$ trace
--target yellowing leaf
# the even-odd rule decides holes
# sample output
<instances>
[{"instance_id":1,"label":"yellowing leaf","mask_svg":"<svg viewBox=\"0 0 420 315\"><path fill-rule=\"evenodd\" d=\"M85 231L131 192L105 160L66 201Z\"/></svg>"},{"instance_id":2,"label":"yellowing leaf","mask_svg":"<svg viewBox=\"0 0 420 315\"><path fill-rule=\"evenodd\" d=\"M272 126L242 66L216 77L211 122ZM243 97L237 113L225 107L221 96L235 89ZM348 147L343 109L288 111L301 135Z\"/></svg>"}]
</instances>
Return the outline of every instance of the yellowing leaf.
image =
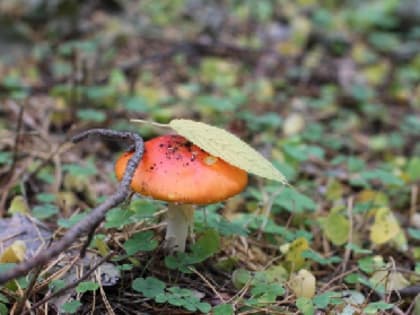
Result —
<instances>
[{"instance_id":1,"label":"yellowing leaf","mask_svg":"<svg viewBox=\"0 0 420 315\"><path fill-rule=\"evenodd\" d=\"M370 66L364 69L363 70L362 72L370 84L375 86L382 83L386 78L390 68L389 63L386 61L382 61L378 63Z\"/></svg>"},{"instance_id":2,"label":"yellowing leaf","mask_svg":"<svg viewBox=\"0 0 420 315\"><path fill-rule=\"evenodd\" d=\"M14 197L8 209L8 213L11 214L19 213L24 214L28 214L29 212L29 210L23 197L19 195Z\"/></svg>"},{"instance_id":3,"label":"yellowing leaf","mask_svg":"<svg viewBox=\"0 0 420 315\"><path fill-rule=\"evenodd\" d=\"M311 31L311 24L308 18L301 16L298 15L293 18L291 22L292 24L292 41L300 48L304 47L303 46L306 42L309 35Z\"/></svg>"},{"instance_id":4,"label":"yellowing leaf","mask_svg":"<svg viewBox=\"0 0 420 315\"><path fill-rule=\"evenodd\" d=\"M289 264L289 270L298 270L304 266L305 264L305 258L301 256L304 251L309 249L309 245L307 240L305 238L301 237L295 240L291 243L285 259Z\"/></svg>"},{"instance_id":5,"label":"yellowing leaf","mask_svg":"<svg viewBox=\"0 0 420 315\"><path fill-rule=\"evenodd\" d=\"M156 106L161 102L168 97L168 94L166 90L163 86L156 86L144 85L139 79L139 83L136 84L135 89L138 93L139 96L146 100L147 104L151 106Z\"/></svg>"},{"instance_id":6,"label":"yellowing leaf","mask_svg":"<svg viewBox=\"0 0 420 315\"><path fill-rule=\"evenodd\" d=\"M295 135L296 134L302 131L305 126L305 121L302 115L298 113L294 113L289 116L286 119L283 126L283 133L287 136Z\"/></svg>"},{"instance_id":7,"label":"yellowing leaf","mask_svg":"<svg viewBox=\"0 0 420 315\"><path fill-rule=\"evenodd\" d=\"M223 129L212 126L199 122L183 119L174 119L169 124L170 127L193 143L212 155L220 158L231 164L248 172L259 176L286 184L287 182L284 176L266 159L258 152L237 137Z\"/></svg>"},{"instance_id":8,"label":"yellowing leaf","mask_svg":"<svg viewBox=\"0 0 420 315\"><path fill-rule=\"evenodd\" d=\"M278 43L276 46L276 51L279 53L285 55L283 56L291 57L296 56L300 51L300 47L294 43L290 40L286 40L288 41L283 41Z\"/></svg>"},{"instance_id":9,"label":"yellowing leaf","mask_svg":"<svg viewBox=\"0 0 420 315\"><path fill-rule=\"evenodd\" d=\"M359 193L356 199L358 202L367 203L367 202L371 203L371 206L385 206L389 204L389 202L388 198L383 192L379 192L371 190L363 190L363 191Z\"/></svg>"},{"instance_id":10,"label":"yellowing leaf","mask_svg":"<svg viewBox=\"0 0 420 315\"><path fill-rule=\"evenodd\" d=\"M267 79L263 78L261 78L256 81L256 85L257 91L256 89L255 97L258 102L268 102L272 100L275 95L275 90L273 86L272 80Z\"/></svg>"},{"instance_id":11,"label":"yellowing leaf","mask_svg":"<svg viewBox=\"0 0 420 315\"><path fill-rule=\"evenodd\" d=\"M17 240L4 250L0 257L0 262L3 263L19 263L23 261L25 257L26 248L26 244L22 241L21 240Z\"/></svg>"},{"instance_id":12,"label":"yellowing leaf","mask_svg":"<svg viewBox=\"0 0 420 315\"><path fill-rule=\"evenodd\" d=\"M374 272L370 279L372 283L376 286L374 287L383 286L386 292L388 292L396 290L400 290L406 287L410 284L408 280L404 277L402 273L394 271L386 270L381 270Z\"/></svg>"},{"instance_id":13,"label":"yellowing leaf","mask_svg":"<svg viewBox=\"0 0 420 315\"><path fill-rule=\"evenodd\" d=\"M343 245L347 241L349 233L350 227L349 220L345 216L341 214L336 212L331 212L327 217L323 223L323 229L326 236L334 245Z\"/></svg>"},{"instance_id":14,"label":"yellowing leaf","mask_svg":"<svg viewBox=\"0 0 420 315\"><path fill-rule=\"evenodd\" d=\"M217 86L221 86L225 87L234 85L238 78L238 68L236 64L232 63L220 58L209 57L203 59L200 66L200 77L204 82L213 84Z\"/></svg>"},{"instance_id":15,"label":"yellowing leaf","mask_svg":"<svg viewBox=\"0 0 420 315\"><path fill-rule=\"evenodd\" d=\"M389 241L398 235L401 230L399 224L397 220L391 211L387 208L378 208L375 215L375 220L371 228L370 233L370 238L372 242L378 245L385 243Z\"/></svg>"},{"instance_id":16,"label":"yellowing leaf","mask_svg":"<svg viewBox=\"0 0 420 315\"><path fill-rule=\"evenodd\" d=\"M297 298L302 297L311 298L315 295L316 287L316 279L312 273L306 269L302 269L296 274L292 274L290 278L289 286L296 296Z\"/></svg>"},{"instance_id":17,"label":"yellowing leaf","mask_svg":"<svg viewBox=\"0 0 420 315\"><path fill-rule=\"evenodd\" d=\"M344 188L340 181L333 179L329 181L327 186L326 197L329 201L333 201L337 200L343 196L344 192Z\"/></svg>"},{"instance_id":18,"label":"yellowing leaf","mask_svg":"<svg viewBox=\"0 0 420 315\"><path fill-rule=\"evenodd\" d=\"M60 191L62 192L57 193L56 198L58 204L61 208L65 208L70 209L76 206L78 201L78 198L75 193L74 193L70 191Z\"/></svg>"},{"instance_id":19,"label":"yellowing leaf","mask_svg":"<svg viewBox=\"0 0 420 315\"><path fill-rule=\"evenodd\" d=\"M96 237L94 241L94 246L98 249L99 253L103 256L105 256L109 254L110 250L107 243L103 238L97 237Z\"/></svg>"}]
</instances>

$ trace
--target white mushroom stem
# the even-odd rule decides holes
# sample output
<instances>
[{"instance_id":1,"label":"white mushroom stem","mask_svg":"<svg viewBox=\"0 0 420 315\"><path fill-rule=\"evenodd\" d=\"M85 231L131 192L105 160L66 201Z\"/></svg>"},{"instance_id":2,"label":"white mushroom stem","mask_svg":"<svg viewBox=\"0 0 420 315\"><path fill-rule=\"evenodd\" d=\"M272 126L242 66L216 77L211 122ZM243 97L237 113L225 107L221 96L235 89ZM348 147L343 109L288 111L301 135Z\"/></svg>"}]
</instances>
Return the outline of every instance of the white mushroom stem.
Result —
<instances>
[{"instance_id":1,"label":"white mushroom stem","mask_svg":"<svg viewBox=\"0 0 420 315\"><path fill-rule=\"evenodd\" d=\"M171 251L184 252L187 238L189 230L193 223L194 207L188 204L178 204L170 203L168 208L167 217L167 226L165 240L165 247Z\"/></svg>"}]
</instances>

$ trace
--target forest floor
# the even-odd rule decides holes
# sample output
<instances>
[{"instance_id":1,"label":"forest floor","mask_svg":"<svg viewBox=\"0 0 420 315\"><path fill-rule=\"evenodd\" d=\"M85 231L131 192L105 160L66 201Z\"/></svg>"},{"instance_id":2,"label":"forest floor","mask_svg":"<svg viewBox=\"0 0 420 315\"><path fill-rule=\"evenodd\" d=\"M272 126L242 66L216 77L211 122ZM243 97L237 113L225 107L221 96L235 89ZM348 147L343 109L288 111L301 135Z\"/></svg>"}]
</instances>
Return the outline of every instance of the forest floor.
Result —
<instances>
[{"instance_id":1,"label":"forest floor","mask_svg":"<svg viewBox=\"0 0 420 315\"><path fill-rule=\"evenodd\" d=\"M66 232L116 191L118 184L114 174L114 162L127 147L121 142L92 137L78 144L69 143L72 136L94 127L137 132L146 140L168 131L154 126L129 122L134 118L166 123L177 117L200 121L226 129L259 151L288 179L290 186L251 175L246 190L225 202L199 207L194 216L195 244L189 243L187 253L168 255L162 248L165 226L166 203L135 195L111 210L97 230L84 259L79 256L86 234L40 268L0 287L0 314L15 314L32 309L33 314L71 313L76 314L332 314L420 314L420 58L419 1L328 1L323 5L311 0L293 1L89 1L82 3L64 0L47 2L0 1L0 235L2 247L0 274L42 251Z\"/></svg>"}]
</instances>

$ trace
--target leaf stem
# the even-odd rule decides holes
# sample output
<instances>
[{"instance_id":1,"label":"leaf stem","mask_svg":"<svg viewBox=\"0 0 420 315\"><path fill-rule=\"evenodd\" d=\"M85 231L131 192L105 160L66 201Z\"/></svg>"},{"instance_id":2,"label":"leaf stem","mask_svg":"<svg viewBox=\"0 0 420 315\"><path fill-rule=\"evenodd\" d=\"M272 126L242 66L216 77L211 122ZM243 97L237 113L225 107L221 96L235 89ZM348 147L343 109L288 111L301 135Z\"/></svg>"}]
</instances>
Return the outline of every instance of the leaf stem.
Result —
<instances>
[{"instance_id":1,"label":"leaf stem","mask_svg":"<svg viewBox=\"0 0 420 315\"><path fill-rule=\"evenodd\" d=\"M151 125L156 127L165 128L171 128L170 125L166 124L159 123L152 121L145 120L141 119L130 119L130 122L133 122L138 123Z\"/></svg>"}]
</instances>

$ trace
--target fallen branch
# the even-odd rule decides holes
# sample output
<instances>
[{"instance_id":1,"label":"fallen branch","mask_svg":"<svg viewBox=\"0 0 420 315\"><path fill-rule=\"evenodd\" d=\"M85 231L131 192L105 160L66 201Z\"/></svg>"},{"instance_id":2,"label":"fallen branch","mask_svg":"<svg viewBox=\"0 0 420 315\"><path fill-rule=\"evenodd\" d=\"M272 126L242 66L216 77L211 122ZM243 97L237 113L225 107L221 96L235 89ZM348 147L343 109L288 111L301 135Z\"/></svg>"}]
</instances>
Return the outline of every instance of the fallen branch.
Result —
<instances>
[{"instance_id":1,"label":"fallen branch","mask_svg":"<svg viewBox=\"0 0 420 315\"><path fill-rule=\"evenodd\" d=\"M86 218L78 223L68 230L66 234L59 240L55 242L49 247L30 259L25 261L8 271L0 273L0 285L12 279L25 275L35 267L46 264L50 260L67 249L81 236L90 233L104 218L107 211L124 201L130 192L130 184L135 170L142 157L144 149L143 139L137 134L132 132L122 132L105 129L93 129L80 133L71 139L75 143L82 141L92 135L98 135L103 137L112 138L133 142L135 152L129 161L123 178L118 187L116 192L89 213Z\"/></svg>"}]
</instances>

